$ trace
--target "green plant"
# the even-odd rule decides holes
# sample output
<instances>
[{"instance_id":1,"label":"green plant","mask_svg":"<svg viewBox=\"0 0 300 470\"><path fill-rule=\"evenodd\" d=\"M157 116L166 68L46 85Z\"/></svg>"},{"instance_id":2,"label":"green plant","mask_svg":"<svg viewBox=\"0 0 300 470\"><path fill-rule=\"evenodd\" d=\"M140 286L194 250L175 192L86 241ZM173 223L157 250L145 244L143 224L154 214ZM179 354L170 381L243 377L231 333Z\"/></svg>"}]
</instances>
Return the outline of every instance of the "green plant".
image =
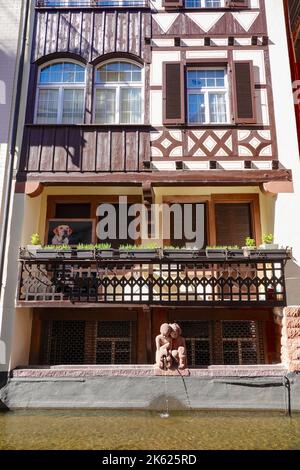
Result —
<instances>
[{"instance_id":1,"label":"green plant","mask_svg":"<svg viewBox=\"0 0 300 470\"><path fill-rule=\"evenodd\" d=\"M251 237L247 237L245 240L245 242L246 246L250 248L254 248L256 245L255 239L249 238Z\"/></svg>"},{"instance_id":2,"label":"green plant","mask_svg":"<svg viewBox=\"0 0 300 470\"><path fill-rule=\"evenodd\" d=\"M157 244L153 242L153 243L137 245L133 245L129 244L120 245L119 249L122 250L130 251L145 250L157 249L158 247L158 245Z\"/></svg>"},{"instance_id":3,"label":"green plant","mask_svg":"<svg viewBox=\"0 0 300 470\"><path fill-rule=\"evenodd\" d=\"M217 250L228 250L239 249L239 246L235 245L233 246L207 246L206 249Z\"/></svg>"},{"instance_id":4,"label":"green plant","mask_svg":"<svg viewBox=\"0 0 300 470\"><path fill-rule=\"evenodd\" d=\"M266 244L272 244L274 240L274 238L273 234L264 234L263 237L263 243Z\"/></svg>"},{"instance_id":5,"label":"green plant","mask_svg":"<svg viewBox=\"0 0 300 470\"><path fill-rule=\"evenodd\" d=\"M31 236L31 244L34 245L41 245L41 241L40 237L38 233L33 233Z\"/></svg>"},{"instance_id":6,"label":"green plant","mask_svg":"<svg viewBox=\"0 0 300 470\"><path fill-rule=\"evenodd\" d=\"M93 250L95 249L95 245L93 244L81 244L83 243L79 244L76 247L77 250Z\"/></svg>"},{"instance_id":7,"label":"green plant","mask_svg":"<svg viewBox=\"0 0 300 470\"><path fill-rule=\"evenodd\" d=\"M96 249L101 250L107 250L111 249L111 244L107 243L98 243L100 244L96 244L95 247Z\"/></svg>"},{"instance_id":8,"label":"green plant","mask_svg":"<svg viewBox=\"0 0 300 470\"><path fill-rule=\"evenodd\" d=\"M58 250L63 251L71 250L71 247L68 245L46 245L41 249L45 250L49 250L58 251Z\"/></svg>"}]
</instances>

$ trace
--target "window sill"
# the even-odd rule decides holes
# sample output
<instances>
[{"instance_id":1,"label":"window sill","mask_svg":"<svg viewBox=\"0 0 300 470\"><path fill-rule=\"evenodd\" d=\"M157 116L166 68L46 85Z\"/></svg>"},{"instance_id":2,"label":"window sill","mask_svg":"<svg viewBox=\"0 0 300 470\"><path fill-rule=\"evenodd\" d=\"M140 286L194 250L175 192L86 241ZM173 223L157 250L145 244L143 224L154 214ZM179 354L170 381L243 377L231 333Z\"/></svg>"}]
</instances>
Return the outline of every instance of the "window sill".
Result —
<instances>
[{"instance_id":1,"label":"window sill","mask_svg":"<svg viewBox=\"0 0 300 470\"><path fill-rule=\"evenodd\" d=\"M111 128L149 128L152 126L149 124L99 124L95 123L87 124L86 123L80 124L57 124L37 123L26 123L25 126L28 127L43 127L60 128L69 127L76 128L80 128L97 127L110 129Z\"/></svg>"}]
</instances>

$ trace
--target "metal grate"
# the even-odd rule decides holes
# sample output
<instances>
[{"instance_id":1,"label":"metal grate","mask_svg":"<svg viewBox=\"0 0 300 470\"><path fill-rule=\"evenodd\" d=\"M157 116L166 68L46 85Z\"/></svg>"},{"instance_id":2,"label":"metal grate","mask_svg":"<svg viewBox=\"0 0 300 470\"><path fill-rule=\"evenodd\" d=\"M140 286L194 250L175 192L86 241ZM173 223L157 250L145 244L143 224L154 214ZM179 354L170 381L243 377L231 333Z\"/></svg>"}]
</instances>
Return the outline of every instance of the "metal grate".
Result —
<instances>
[{"instance_id":1,"label":"metal grate","mask_svg":"<svg viewBox=\"0 0 300 470\"><path fill-rule=\"evenodd\" d=\"M187 362L189 367L202 367L211 364L211 323L208 321L185 321L180 323L184 336L186 340L187 354Z\"/></svg>"},{"instance_id":2,"label":"metal grate","mask_svg":"<svg viewBox=\"0 0 300 470\"><path fill-rule=\"evenodd\" d=\"M133 326L133 322L127 321L106 321L104 322L98 322L97 329L96 363L100 364L128 364L132 363L132 348Z\"/></svg>"},{"instance_id":3,"label":"metal grate","mask_svg":"<svg viewBox=\"0 0 300 470\"><path fill-rule=\"evenodd\" d=\"M50 321L45 324L46 331L43 336L46 337L45 347L43 353L43 363L51 365L64 364L84 364L84 348L85 326L85 321Z\"/></svg>"},{"instance_id":4,"label":"metal grate","mask_svg":"<svg viewBox=\"0 0 300 470\"><path fill-rule=\"evenodd\" d=\"M223 356L224 364L228 365L233 364L245 365L246 364L257 364L259 361L259 337L258 333L257 322L251 321L222 321L222 328Z\"/></svg>"}]
</instances>

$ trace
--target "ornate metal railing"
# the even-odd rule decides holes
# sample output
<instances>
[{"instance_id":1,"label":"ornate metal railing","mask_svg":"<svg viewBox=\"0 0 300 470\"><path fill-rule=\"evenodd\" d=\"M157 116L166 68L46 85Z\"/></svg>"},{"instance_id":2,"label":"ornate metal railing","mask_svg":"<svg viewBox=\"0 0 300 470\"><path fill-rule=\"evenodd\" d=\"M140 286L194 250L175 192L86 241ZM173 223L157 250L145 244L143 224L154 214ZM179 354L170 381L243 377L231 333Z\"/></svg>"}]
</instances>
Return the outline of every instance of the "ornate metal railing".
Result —
<instances>
[{"instance_id":1,"label":"ornate metal railing","mask_svg":"<svg viewBox=\"0 0 300 470\"><path fill-rule=\"evenodd\" d=\"M66 7L70 8L93 7L145 7L149 5L148 0L52 0L36 0L36 6L46 8L61 8Z\"/></svg>"},{"instance_id":2,"label":"ornate metal railing","mask_svg":"<svg viewBox=\"0 0 300 470\"><path fill-rule=\"evenodd\" d=\"M18 301L20 305L27 303L44 306L62 302L73 303L122 304L172 305L241 306L259 305L264 306L284 306L286 302L284 267L288 254L282 251L270 253L252 252L250 259L242 256L219 259L210 258L203 252L180 258L179 254L172 257L144 254L144 259L133 254L124 257L116 251L113 256L105 258L100 253L91 253L83 258L71 253L51 258L42 259L21 250Z\"/></svg>"}]
</instances>

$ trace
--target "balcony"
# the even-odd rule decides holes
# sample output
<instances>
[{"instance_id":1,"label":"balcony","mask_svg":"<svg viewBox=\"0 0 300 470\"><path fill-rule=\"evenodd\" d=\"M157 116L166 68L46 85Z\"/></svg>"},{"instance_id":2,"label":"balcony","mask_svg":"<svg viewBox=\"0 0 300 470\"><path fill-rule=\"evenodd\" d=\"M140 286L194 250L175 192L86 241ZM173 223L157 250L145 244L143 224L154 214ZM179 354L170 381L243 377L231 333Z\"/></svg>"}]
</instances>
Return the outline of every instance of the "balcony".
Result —
<instances>
[{"instance_id":1,"label":"balcony","mask_svg":"<svg viewBox=\"0 0 300 470\"><path fill-rule=\"evenodd\" d=\"M84 8L88 7L95 8L93 7L114 8L119 7L130 8L134 8L149 7L149 0L53 0L36 0L36 7L41 8Z\"/></svg>"},{"instance_id":2,"label":"balcony","mask_svg":"<svg viewBox=\"0 0 300 470\"><path fill-rule=\"evenodd\" d=\"M285 250L255 250L246 258L241 250L210 253L205 251L157 250L138 250L131 252L112 250L99 251L95 250L83 251L71 249L46 252L42 250L33 254L22 248L20 254L20 273L17 306L54 307L87 305L96 307L113 305L182 306L271 307L286 305L284 267L291 254Z\"/></svg>"}]
</instances>

